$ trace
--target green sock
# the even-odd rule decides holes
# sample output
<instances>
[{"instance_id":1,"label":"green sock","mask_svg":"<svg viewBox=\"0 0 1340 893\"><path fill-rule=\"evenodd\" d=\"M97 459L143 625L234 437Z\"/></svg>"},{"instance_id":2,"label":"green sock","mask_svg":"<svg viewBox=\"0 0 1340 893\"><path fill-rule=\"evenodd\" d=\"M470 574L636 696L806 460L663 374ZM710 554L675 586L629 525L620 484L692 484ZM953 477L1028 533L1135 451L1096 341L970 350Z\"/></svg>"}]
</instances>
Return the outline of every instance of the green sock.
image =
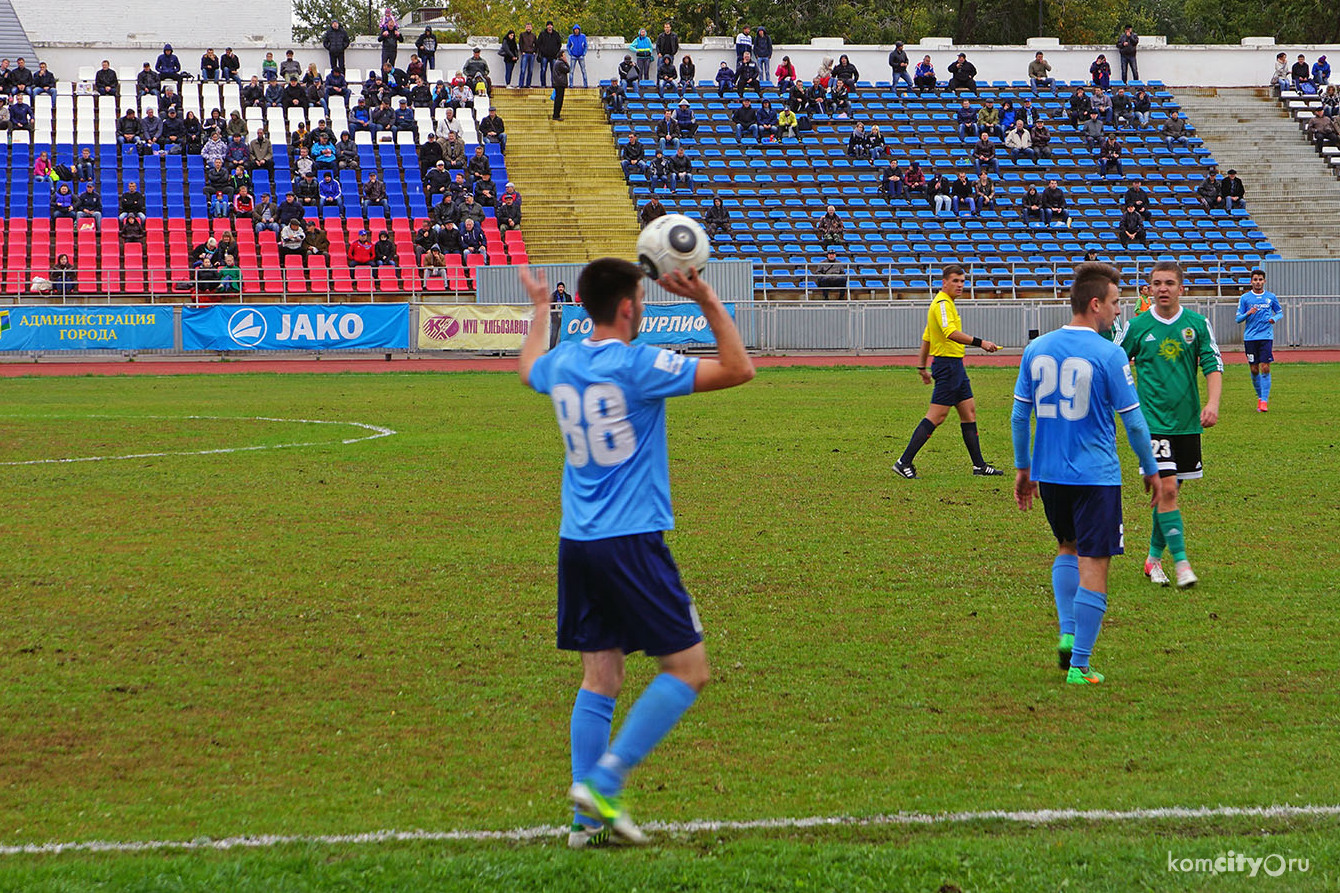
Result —
<instances>
[{"instance_id":1,"label":"green sock","mask_svg":"<svg viewBox=\"0 0 1340 893\"><path fill-rule=\"evenodd\" d=\"M1186 553L1183 522L1179 509L1169 512L1158 513L1159 526L1175 561L1183 561L1187 558Z\"/></svg>"},{"instance_id":2,"label":"green sock","mask_svg":"<svg viewBox=\"0 0 1340 893\"><path fill-rule=\"evenodd\" d=\"M1156 508L1152 517L1152 528L1149 551L1149 556L1152 560L1160 561L1166 546L1166 542L1160 521L1160 516Z\"/></svg>"}]
</instances>

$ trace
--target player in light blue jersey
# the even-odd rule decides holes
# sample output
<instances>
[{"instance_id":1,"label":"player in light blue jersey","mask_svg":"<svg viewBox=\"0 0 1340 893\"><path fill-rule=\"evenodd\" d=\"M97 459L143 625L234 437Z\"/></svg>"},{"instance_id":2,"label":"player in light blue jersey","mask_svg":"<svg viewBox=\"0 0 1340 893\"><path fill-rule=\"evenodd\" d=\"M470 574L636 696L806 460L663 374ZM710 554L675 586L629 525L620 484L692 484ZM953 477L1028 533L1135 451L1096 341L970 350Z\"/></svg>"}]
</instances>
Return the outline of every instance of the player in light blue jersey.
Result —
<instances>
[{"instance_id":1,"label":"player in light blue jersey","mask_svg":"<svg viewBox=\"0 0 1340 893\"><path fill-rule=\"evenodd\" d=\"M1271 386L1271 364L1273 360L1274 325L1283 317L1282 308L1274 294L1265 290L1266 275L1262 269L1254 269L1251 274L1251 290L1241 296L1236 315L1237 322L1245 323L1244 336L1244 347L1250 367L1253 385L1258 397L1258 412L1267 412Z\"/></svg>"},{"instance_id":2,"label":"player in light blue jersey","mask_svg":"<svg viewBox=\"0 0 1340 893\"><path fill-rule=\"evenodd\" d=\"M1090 659L1106 608L1109 558L1123 553L1124 537L1120 496L1121 472L1116 450L1114 415L1121 415L1129 442L1139 458L1146 489L1156 503L1161 485L1149 435L1125 353L1098 333L1111 327L1120 310L1119 272L1108 264L1086 263L1077 266L1071 291L1072 323L1033 341L1024 351L1016 386L1012 426L1016 470L1015 499L1022 511L1031 508L1035 493L1040 496L1059 549L1051 572L1060 633L1058 660L1070 684L1099 684L1104 678L1090 667ZM1038 418L1030 457L1030 416Z\"/></svg>"},{"instance_id":3,"label":"player in light blue jersey","mask_svg":"<svg viewBox=\"0 0 1340 893\"><path fill-rule=\"evenodd\" d=\"M709 668L698 617L662 535L674 526L670 495L665 417L665 398L736 386L753 378L754 367L734 323L713 288L693 272L662 275L661 286L698 304L717 342L718 357L698 359L631 342L638 336L644 293L641 268L626 261L606 257L586 265L578 280L578 295L595 326L590 339L562 343L546 354L551 296L542 275L519 274L536 311L518 362L522 382L551 397L565 451L558 567L557 647L581 653L583 675L571 718L573 822L567 844L576 849L605 842L610 833L634 844L646 840L621 803L625 777L671 730L708 682ZM625 654L640 650L658 659L661 671L633 705L616 739L610 744L612 718L624 675Z\"/></svg>"}]
</instances>

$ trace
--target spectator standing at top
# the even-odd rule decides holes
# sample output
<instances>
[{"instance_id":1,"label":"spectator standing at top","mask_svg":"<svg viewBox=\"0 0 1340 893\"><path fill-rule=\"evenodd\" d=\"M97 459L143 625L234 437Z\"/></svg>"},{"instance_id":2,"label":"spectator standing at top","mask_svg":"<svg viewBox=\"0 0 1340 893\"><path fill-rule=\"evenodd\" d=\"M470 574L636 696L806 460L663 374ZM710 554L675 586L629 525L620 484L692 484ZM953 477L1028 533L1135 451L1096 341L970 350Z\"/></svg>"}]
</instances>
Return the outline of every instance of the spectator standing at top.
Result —
<instances>
[{"instance_id":1,"label":"spectator standing at top","mask_svg":"<svg viewBox=\"0 0 1340 893\"><path fill-rule=\"evenodd\" d=\"M540 80L540 87L547 87L547 78L562 49L561 37L556 30L552 21L548 21L544 30L536 37L536 50L538 57Z\"/></svg>"},{"instance_id":2,"label":"spectator standing at top","mask_svg":"<svg viewBox=\"0 0 1340 893\"><path fill-rule=\"evenodd\" d=\"M351 38L348 32L339 21L332 21L330 26L322 36L322 45L328 53L331 70L343 72L345 68L345 52L350 44Z\"/></svg>"},{"instance_id":3,"label":"spectator standing at top","mask_svg":"<svg viewBox=\"0 0 1340 893\"><path fill-rule=\"evenodd\" d=\"M587 38L579 25L574 24L570 35L567 40L566 48L569 65L572 71L580 70L582 75L584 88L589 86L585 61L585 57L587 53Z\"/></svg>"},{"instance_id":4,"label":"spectator standing at top","mask_svg":"<svg viewBox=\"0 0 1340 893\"><path fill-rule=\"evenodd\" d=\"M737 67L746 53L753 53L753 39L748 27L742 27L741 32L737 34L734 45L737 58Z\"/></svg>"},{"instance_id":5,"label":"spectator standing at top","mask_svg":"<svg viewBox=\"0 0 1340 893\"><path fill-rule=\"evenodd\" d=\"M383 64L388 62L394 67L398 53L398 44L404 39L396 16L390 7L386 7L379 25L378 38L381 48L381 60Z\"/></svg>"},{"instance_id":6,"label":"spectator standing at top","mask_svg":"<svg viewBox=\"0 0 1340 893\"><path fill-rule=\"evenodd\" d=\"M1128 24L1124 28L1122 33L1117 40L1116 45L1119 55L1122 81L1139 80L1139 75L1136 57L1139 38L1133 31L1133 26Z\"/></svg>"},{"instance_id":7,"label":"spectator standing at top","mask_svg":"<svg viewBox=\"0 0 1340 893\"><path fill-rule=\"evenodd\" d=\"M771 83L770 74L770 62L773 51L773 42L763 27L759 27L754 38L752 54L761 72L763 83Z\"/></svg>"},{"instance_id":8,"label":"spectator standing at top","mask_svg":"<svg viewBox=\"0 0 1340 893\"><path fill-rule=\"evenodd\" d=\"M565 93L568 85L570 66L566 60L564 52L560 50L557 58L552 65L554 101L552 119L560 122Z\"/></svg>"},{"instance_id":9,"label":"spectator standing at top","mask_svg":"<svg viewBox=\"0 0 1340 893\"><path fill-rule=\"evenodd\" d=\"M641 28L635 39L630 43L629 48L634 51L640 80L645 81L650 79L651 67L654 56L654 45L648 36L645 28Z\"/></svg>"},{"instance_id":10,"label":"spectator standing at top","mask_svg":"<svg viewBox=\"0 0 1340 893\"><path fill-rule=\"evenodd\" d=\"M914 86L908 72L910 60L905 50L905 43L900 40L895 43L895 49L890 52L888 59L892 75L892 86L898 90L900 82L906 84L909 89Z\"/></svg>"},{"instance_id":11,"label":"spectator standing at top","mask_svg":"<svg viewBox=\"0 0 1340 893\"><path fill-rule=\"evenodd\" d=\"M426 69L436 69L435 58L438 41L430 26L425 26L423 33L419 35L415 42L417 52Z\"/></svg>"},{"instance_id":12,"label":"spectator standing at top","mask_svg":"<svg viewBox=\"0 0 1340 893\"><path fill-rule=\"evenodd\" d=\"M504 78L505 86L511 87L512 75L517 62L520 57L520 49L515 30L508 30L500 42L499 54L504 60Z\"/></svg>"},{"instance_id":13,"label":"spectator standing at top","mask_svg":"<svg viewBox=\"0 0 1340 893\"><path fill-rule=\"evenodd\" d=\"M657 57L669 56L678 57L680 45L678 36L672 29L670 22L665 22L661 34L656 38L655 47Z\"/></svg>"}]
</instances>

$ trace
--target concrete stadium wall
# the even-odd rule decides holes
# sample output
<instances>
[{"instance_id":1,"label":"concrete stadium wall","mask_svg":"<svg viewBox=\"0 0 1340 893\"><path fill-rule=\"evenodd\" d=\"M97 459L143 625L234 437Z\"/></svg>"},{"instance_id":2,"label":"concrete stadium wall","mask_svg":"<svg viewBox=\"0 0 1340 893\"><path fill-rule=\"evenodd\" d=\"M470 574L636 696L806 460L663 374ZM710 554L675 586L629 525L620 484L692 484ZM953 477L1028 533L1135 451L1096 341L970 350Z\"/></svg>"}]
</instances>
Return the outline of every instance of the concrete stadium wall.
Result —
<instances>
[{"instance_id":1,"label":"concrete stadium wall","mask_svg":"<svg viewBox=\"0 0 1340 893\"><path fill-rule=\"evenodd\" d=\"M1159 37L1145 37L1138 58L1141 77L1174 86L1240 87L1268 84L1276 52L1285 51L1291 59L1301 52L1311 61L1325 53L1340 61L1340 45L1276 46L1267 38L1248 38L1243 46L1169 46ZM95 65L105 57L115 66L138 65L156 59L164 40L172 43L188 68L195 66L207 46L221 53L226 45L234 46L246 70L257 69L267 49L282 61L286 49L295 49L295 57L304 64L315 62L324 69L328 56L318 45L298 45L287 39L271 42L224 32L207 45L198 40L199 29L186 26L174 29L164 25L162 39L98 43L50 42L33 41L41 57L61 80L75 77L80 66ZM1120 71L1114 46L1059 46L1052 40L1038 38L1025 47L955 47L948 39L930 39L905 47L914 61L929 53L942 81L947 79L946 68L961 50L978 67L980 80L1025 80L1027 65L1037 50L1043 51L1053 66L1053 76L1066 81L1088 79L1088 68L1099 52L1107 54L1116 75ZM839 38L817 40L809 46L779 46L774 50L773 67L789 54L803 81L813 78L822 58L847 53L865 80L884 81L891 79L887 61L891 46L844 46ZM592 84L614 75L626 49L622 38L592 37L587 66ZM685 45L680 53L693 56L700 79L711 79L722 60L734 65L734 50L719 38L704 45ZM379 48L365 37L346 53L348 66L363 69L379 65ZM471 55L466 45L440 47L437 55L439 68L457 68ZM496 81L501 81L502 63L496 54L497 38L479 40ZM413 51L412 37L399 51L402 67ZM266 5L270 0L238 0L249 5Z\"/></svg>"},{"instance_id":2,"label":"concrete stadium wall","mask_svg":"<svg viewBox=\"0 0 1340 893\"><path fill-rule=\"evenodd\" d=\"M184 2L180 0L136 0L132 3L78 0L54 3L49 0L10 0L32 44L55 42L63 44L116 45L130 41L161 45L165 42L191 41L193 34L223 34L229 43L291 41L292 7L290 0L229 0L223 3Z\"/></svg>"}]
</instances>

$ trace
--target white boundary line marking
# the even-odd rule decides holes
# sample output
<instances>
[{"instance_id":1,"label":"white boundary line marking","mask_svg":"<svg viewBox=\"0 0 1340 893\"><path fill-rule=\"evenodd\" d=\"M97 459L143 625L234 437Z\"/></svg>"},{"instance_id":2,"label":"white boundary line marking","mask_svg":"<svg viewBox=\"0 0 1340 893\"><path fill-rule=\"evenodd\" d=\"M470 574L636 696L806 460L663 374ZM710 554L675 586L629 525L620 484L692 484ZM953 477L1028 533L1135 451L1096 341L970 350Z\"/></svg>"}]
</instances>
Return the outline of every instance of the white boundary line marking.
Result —
<instances>
[{"instance_id":1,"label":"white boundary line marking","mask_svg":"<svg viewBox=\"0 0 1340 893\"><path fill-rule=\"evenodd\" d=\"M666 833L686 833L727 830L794 829L840 826L853 827L953 825L990 821L1000 821L1031 825L1078 821L1109 822L1246 817L1273 818L1340 816L1340 805L1296 806L1278 805L1265 807L1175 807L1123 810L1043 810L966 812L935 814L900 813L863 817L841 816L724 821L697 820L677 823L644 823L644 830ZM60 854L70 852L110 852L133 853L162 850L213 851L293 845L339 845L426 841L522 841L561 836L567 827L541 826L503 831L401 831L389 830L343 835L266 835L184 840L52 842L43 844L0 844L0 856Z\"/></svg>"},{"instance_id":2,"label":"white boundary line marking","mask_svg":"<svg viewBox=\"0 0 1340 893\"><path fill-rule=\"evenodd\" d=\"M336 441L318 441L187 451L170 451L108 456L100 456L42 459L0 462L0 466L21 466L121 460L175 456L210 455L328 445L334 445ZM385 427L358 422L260 417L184 416L186 420L277 422L299 424L352 426L374 432L368 435L338 441L342 445L347 445L394 435L396 431ZM165 419L174 417L132 417L88 416L82 418L128 420Z\"/></svg>"}]
</instances>

